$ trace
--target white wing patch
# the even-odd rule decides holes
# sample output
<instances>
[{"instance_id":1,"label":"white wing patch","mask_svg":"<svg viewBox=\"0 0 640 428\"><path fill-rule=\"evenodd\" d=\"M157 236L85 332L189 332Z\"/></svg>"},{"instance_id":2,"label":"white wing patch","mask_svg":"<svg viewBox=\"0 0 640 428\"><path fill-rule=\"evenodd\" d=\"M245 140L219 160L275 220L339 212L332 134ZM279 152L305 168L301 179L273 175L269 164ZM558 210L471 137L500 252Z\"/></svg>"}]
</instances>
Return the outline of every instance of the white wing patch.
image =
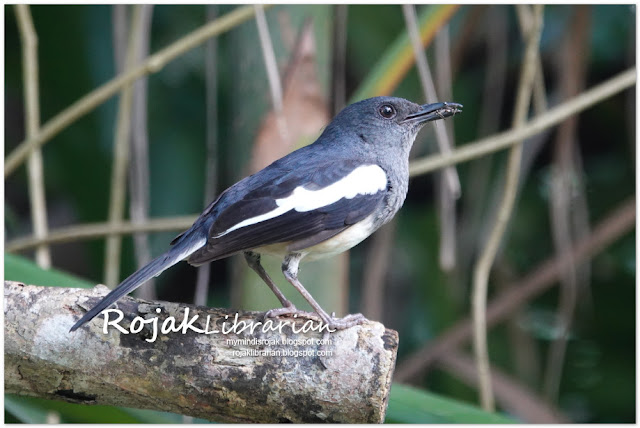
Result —
<instances>
[{"instance_id":1,"label":"white wing patch","mask_svg":"<svg viewBox=\"0 0 640 428\"><path fill-rule=\"evenodd\" d=\"M216 236L219 237L238 229L274 218L293 210L300 212L306 212L333 204L343 198L352 199L358 195L374 194L385 189L387 185L387 176L383 169L377 165L365 165L357 168L343 178L328 186L317 190L309 190L302 186L296 187L290 195L284 198L276 199L277 208L271 211L242 221Z\"/></svg>"}]
</instances>

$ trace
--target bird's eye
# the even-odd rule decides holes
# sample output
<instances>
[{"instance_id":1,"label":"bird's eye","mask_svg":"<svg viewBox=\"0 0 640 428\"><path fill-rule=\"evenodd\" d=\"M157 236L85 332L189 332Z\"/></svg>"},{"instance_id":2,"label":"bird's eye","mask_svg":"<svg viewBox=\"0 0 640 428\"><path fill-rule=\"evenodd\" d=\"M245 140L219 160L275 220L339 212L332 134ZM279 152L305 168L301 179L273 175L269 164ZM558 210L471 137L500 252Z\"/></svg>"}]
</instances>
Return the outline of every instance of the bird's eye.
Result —
<instances>
[{"instance_id":1,"label":"bird's eye","mask_svg":"<svg viewBox=\"0 0 640 428\"><path fill-rule=\"evenodd\" d=\"M383 104L383 105L379 107L379 113L383 118L388 119L395 117L396 113L396 109L391 105L387 104Z\"/></svg>"}]
</instances>

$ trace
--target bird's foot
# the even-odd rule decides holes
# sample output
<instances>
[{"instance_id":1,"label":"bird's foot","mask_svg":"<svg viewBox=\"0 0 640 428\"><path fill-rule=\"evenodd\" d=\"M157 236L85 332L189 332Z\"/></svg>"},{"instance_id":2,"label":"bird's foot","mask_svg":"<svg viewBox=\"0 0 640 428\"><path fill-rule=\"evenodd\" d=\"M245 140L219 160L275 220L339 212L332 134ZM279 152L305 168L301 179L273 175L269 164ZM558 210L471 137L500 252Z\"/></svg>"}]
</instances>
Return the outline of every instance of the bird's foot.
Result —
<instances>
[{"instance_id":1,"label":"bird's foot","mask_svg":"<svg viewBox=\"0 0 640 428\"><path fill-rule=\"evenodd\" d=\"M336 318L334 313L332 313L331 317L325 321L330 329L335 330L340 330L349 328L358 325L362 324L369 320L360 313L354 314L349 314L342 318Z\"/></svg>"},{"instance_id":2,"label":"bird's foot","mask_svg":"<svg viewBox=\"0 0 640 428\"><path fill-rule=\"evenodd\" d=\"M292 304L283 307L270 310L265 313L265 319L269 318L273 318L281 316L293 316L299 318L305 318L325 323L331 331L346 329L363 323L369 320L361 314L349 314L342 318L337 318L333 312L330 316L324 312L320 314L314 312L310 312L299 310Z\"/></svg>"},{"instance_id":3,"label":"bird's foot","mask_svg":"<svg viewBox=\"0 0 640 428\"><path fill-rule=\"evenodd\" d=\"M265 319L270 318L275 318L279 316L283 316L287 315L294 316L311 319L317 321L321 321L321 318L314 312L308 312L297 309L293 304L289 304L280 308L270 310L265 313Z\"/></svg>"}]
</instances>

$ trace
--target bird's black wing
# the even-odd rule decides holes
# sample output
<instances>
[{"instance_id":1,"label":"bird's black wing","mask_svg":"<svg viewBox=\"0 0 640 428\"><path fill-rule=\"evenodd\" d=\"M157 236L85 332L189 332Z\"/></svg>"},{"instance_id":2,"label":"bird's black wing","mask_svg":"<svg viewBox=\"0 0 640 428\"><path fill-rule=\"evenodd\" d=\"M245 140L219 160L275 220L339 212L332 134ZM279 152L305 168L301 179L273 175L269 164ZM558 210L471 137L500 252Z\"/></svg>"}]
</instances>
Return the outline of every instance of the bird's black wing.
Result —
<instances>
[{"instance_id":1,"label":"bird's black wing","mask_svg":"<svg viewBox=\"0 0 640 428\"><path fill-rule=\"evenodd\" d=\"M260 184L218 212L209 229L207 244L188 258L190 263L196 265L225 257L238 252L278 243L294 243L295 251L307 248L328 239L371 215L383 203L388 184L384 171L378 165L367 165L368 170L352 160L335 160L331 162L314 162L314 166L302 165L298 168L281 171L278 176L268 171L271 175L255 181ZM287 210L287 203L299 206ZM306 205L301 201L305 197Z\"/></svg>"}]
</instances>

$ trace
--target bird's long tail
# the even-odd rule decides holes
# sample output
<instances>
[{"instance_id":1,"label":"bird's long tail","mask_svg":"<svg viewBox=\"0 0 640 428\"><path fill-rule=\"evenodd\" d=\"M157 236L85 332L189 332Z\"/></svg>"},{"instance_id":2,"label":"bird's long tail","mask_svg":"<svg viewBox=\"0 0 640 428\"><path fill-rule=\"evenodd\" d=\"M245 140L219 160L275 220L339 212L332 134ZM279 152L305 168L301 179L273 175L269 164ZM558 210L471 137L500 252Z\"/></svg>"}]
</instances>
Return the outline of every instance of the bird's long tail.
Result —
<instances>
[{"instance_id":1,"label":"bird's long tail","mask_svg":"<svg viewBox=\"0 0 640 428\"><path fill-rule=\"evenodd\" d=\"M190 235L186 234L168 251L155 259L128 277L82 317L82 318L71 327L70 332L72 332L84 324L88 322L109 306L153 277L157 276L165 270L187 257L205 245L206 241L206 237L196 232Z\"/></svg>"}]
</instances>

